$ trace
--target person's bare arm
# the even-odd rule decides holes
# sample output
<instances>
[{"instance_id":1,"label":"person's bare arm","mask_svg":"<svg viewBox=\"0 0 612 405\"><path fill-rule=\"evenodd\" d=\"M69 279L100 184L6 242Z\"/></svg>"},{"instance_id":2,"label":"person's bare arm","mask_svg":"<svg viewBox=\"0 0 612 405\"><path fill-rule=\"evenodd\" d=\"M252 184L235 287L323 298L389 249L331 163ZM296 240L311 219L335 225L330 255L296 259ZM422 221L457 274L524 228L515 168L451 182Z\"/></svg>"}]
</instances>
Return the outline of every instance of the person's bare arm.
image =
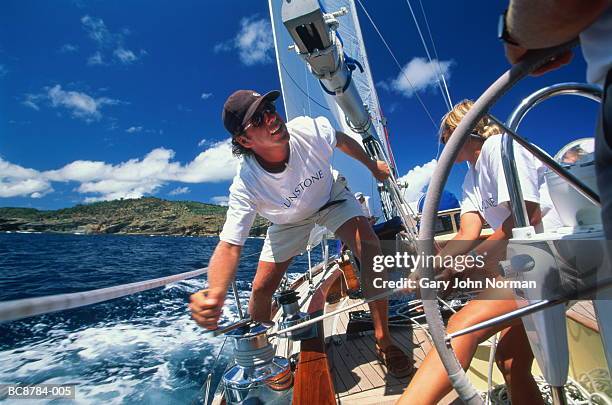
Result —
<instances>
[{"instance_id":1,"label":"person's bare arm","mask_svg":"<svg viewBox=\"0 0 612 405\"><path fill-rule=\"evenodd\" d=\"M482 217L477 213L473 212L469 212L461 216L461 226L459 231L455 237L445 245L438 255L443 257L450 256L456 256L465 254L471 251L475 255L483 257L485 262L485 268L493 272L496 271L497 263L505 258L505 255L507 243L501 243L512 237L512 230L515 226L512 214L490 235L482 242L478 243L478 238L482 229L483 222ZM535 225L541 223L541 212L538 203L526 201L526 206L530 224ZM436 271L444 271L440 277L447 278L451 276L455 271L451 269L437 268ZM463 243L451 243L453 241L467 241ZM475 242L472 244L468 243L470 240Z\"/></svg>"},{"instance_id":2,"label":"person's bare arm","mask_svg":"<svg viewBox=\"0 0 612 405\"><path fill-rule=\"evenodd\" d=\"M610 0L539 0L511 0L506 18L508 32L511 39L519 44L519 47L508 43L504 44L506 57L511 64L516 64L523 59L528 50L545 48L561 44L571 40L595 21L610 5ZM567 50L534 71L532 75L537 76L556 69L570 62L573 56L572 50Z\"/></svg>"},{"instance_id":3,"label":"person's bare arm","mask_svg":"<svg viewBox=\"0 0 612 405\"><path fill-rule=\"evenodd\" d=\"M503 223L501 227L497 228L485 241L494 241L512 239L512 229L515 227L514 220L512 213ZM542 219L539 204L534 202L529 201L525 201L528 216L530 224L534 226L540 223Z\"/></svg>"},{"instance_id":4,"label":"person's bare arm","mask_svg":"<svg viewBox=\"0 0 612 405\"><path fill-rule=\"evenodd\" d=\"M382 181L388 178L390 174L390 170L388 166L385 162L371 159L364 150L354 139L340 131L336 131L336 147L349 156L357 160L366 166L372 173L377 180Z\"/></svg>"},{"instance_id":5,"label":"person's bare arm","mask_svg":"<svg viewBox=\"0 0 612 405\"><path fill-rule=\"evenodd\" d=\"M562 44L573 39L596 20L606 9L610 4L610 0L512 0L509 5L507 17L507 25L509 36L524 48L529 49L540 49Z\"/></svg>"},{"instance_id":6,"label":"person's bare arm","mask_svg":"<svg viewBox=\"0 0 612 405\"><path fill-rule=\"evenodd\" d=\"M454 256L468 253L475 244L479 237L483 227L483 221L481 216L476 212L467 212L460 216L460 227L456 235L451 240L447 242L443 249L439 253L440 256ZM460 243L452 243L455 241L465 241ZM468 243L468 241L474 241L474 243Z\"/></svg>"},{"instance_id":7,"label":"person's bare arm","mask_svg":"<svg viewBox=\"0 0 612 405\"><path fill-rule=\"evenodd\" d=\"M193 319L200 325L208 329L216 329L228 288L236 273L242 248L242 246L220 241L217 246L211 258L208 269L208 290L202 290L190 296L190 307Z\"/></svg>"},{"instance_id":8,"label":"person's bare arm","mask_svg":"<svg viewBox=\"0 0 612 405\"><path fill-rule=\"evenodd\" d=\"M489 272L496 273L499 261L504 260L506 256L507 240L512 239L512 230L515 226L514 219L512 214L503 222L502 226L498 227L486 240L479 244L473 249L473 253L484 258L485 267ZM533 226L540 224L542 219L539 204L531 201L525 201L529 222Z\"/></svg>"}]
</instances>

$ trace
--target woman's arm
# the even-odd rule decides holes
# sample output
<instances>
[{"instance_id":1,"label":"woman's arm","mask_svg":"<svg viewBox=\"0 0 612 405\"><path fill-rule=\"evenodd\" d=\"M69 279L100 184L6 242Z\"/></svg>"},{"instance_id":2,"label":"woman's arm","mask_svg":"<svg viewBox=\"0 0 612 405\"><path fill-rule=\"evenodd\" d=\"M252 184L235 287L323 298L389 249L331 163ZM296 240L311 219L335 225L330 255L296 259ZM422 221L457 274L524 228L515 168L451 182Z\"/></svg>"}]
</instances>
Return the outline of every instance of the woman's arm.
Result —
<instances>
[{"instance_id":1,"label":"woman's arm","mask_svg":"<svg viewBox=\"0 0 612 405\"><path fill-rule=\"evenodd\" d=\"M468 253L476 244L482 230L484 222L479 213L475 212L467 212L460 216L460 228L456 235L451 240L447 242L443 249L439 253L440 256L455 256ZM466 241L461 243L456 241ZM472 244L468 242L472 240Z\"/></svg>"},{"instance_id":2,"label":"woman's arm","mask_svg":"<svg viewBox=\"0 0 612 405\"><path fill-rule=\"evenodd\" d=\"M496 273L499 261L506 259L507 241L512 238L512 230L515 226L514 219L512 213L503 223L499 228L495 229L493 233L486 240L479 244L472 250L472 254L483 258L484 262L484 269L491 273ZM534 226L541 222L541 213L538 202L525 201L530 224Z\"/></svg>"},{"instance_id":3,"label":"woman's arm","mask_svg":"<svg viewBox=\"0 0 612 405\"><path fill-rule=\"evenodd\" d=\"M507 219L503 222L502 226L495 230L481 245L485 244L485 242L492 241L506 240L511 239L512 235L512 230L515 226L514 219L511 213ZM530 224L533 226L538 225L542 220L540 208L538 203L533 202L529 201L525 201ZM479 245L478 251L482 251Z\"/></svg>"}]
</instances>

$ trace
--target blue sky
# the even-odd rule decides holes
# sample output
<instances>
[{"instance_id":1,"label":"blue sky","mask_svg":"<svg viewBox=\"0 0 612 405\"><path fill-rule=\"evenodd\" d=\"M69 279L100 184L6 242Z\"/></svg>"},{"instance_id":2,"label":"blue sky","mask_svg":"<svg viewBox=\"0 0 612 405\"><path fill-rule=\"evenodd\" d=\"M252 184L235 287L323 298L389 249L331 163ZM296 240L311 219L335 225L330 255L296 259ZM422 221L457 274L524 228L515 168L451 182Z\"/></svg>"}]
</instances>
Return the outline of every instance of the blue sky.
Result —
<instances>
[{"instance_id":1,"label":"blue sky","mask_svg":"<svg viewBox=\"0 0 612 405\"><path fill-rule=\"evenodd\" d=\"M166 199L224 202L235 167L220 117L223 100L237 88L252 88L262 92L279 87L266 1L132 1L126 2L78 1L48 2L48 1L2 1L0 9L0 205L54 209L92 201L150 195ZM497 20L505 5L501 2L459 2L423 1L440 63L445 68L453 103L465 98L475 98L508 67L496 35ZM402 86L400 72L369 21L361 13L360 20L377 91L389 124L390 136L400 176L416 168L408 177L415 185L428 180L436 153L436 129L412 93ZM442 97L434 86L421 43L406 1L364 1L365 6L414 84L436 123L446 111ZM597 106L594 102L564 96L543 104L527 117L519 131L552 154L573 138L592 136ZM572 64L547 76L525 79L492 109L503 120L523 97L540 88L558 82L585 81L585 65L579 50ZM447 188L459 195L465 167L455 167ZM419 1L411 1L421 25L425 29Z\"/></svg>"}]
</instances>

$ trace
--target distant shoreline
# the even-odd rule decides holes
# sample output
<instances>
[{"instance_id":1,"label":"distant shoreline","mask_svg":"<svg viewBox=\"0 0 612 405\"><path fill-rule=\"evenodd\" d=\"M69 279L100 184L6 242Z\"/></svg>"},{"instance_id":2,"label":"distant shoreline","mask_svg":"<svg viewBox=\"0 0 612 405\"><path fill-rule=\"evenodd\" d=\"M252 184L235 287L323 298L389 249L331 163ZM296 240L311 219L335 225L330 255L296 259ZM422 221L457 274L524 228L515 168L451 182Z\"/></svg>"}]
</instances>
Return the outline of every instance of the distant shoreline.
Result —
<instances>
[{"instance_id":1,"label":"distant shoreline","mask_svg":"<svg viewBox=\"0 0 612 405\"><path fill-rule=\"evenodd\" d=\"M144 197L137 199L130 199L107 201L50 211L45 211L29 208L8 207L0 208L0 232L31 233L51 233L85 235L117 234L123 235L164 236L218 236L223 227L227 207L190 201L171 201L150 197ZM270 222L258 216L255 220L249 236L260 236L266 234Z\"/></svg>"},{"instance_id":2,"label":"distant shoreline","mask_svg":"<svg viewBox=\"0 0 612 405\"><path fill-rule=\"evenodd\" d=\"M133 236L154 237L158 236L163 237L204 237L208 238L213 237L218 237L219 235L215 234L205 235L207 234L197 235L171 234L156 234L134 233L85 233L69 232L47 231L0 231L0 234L27 234L60 235L92 236ZM262 238L259 236L249 236L248 239L255 238Z\"/></svg>"}]
</instances>

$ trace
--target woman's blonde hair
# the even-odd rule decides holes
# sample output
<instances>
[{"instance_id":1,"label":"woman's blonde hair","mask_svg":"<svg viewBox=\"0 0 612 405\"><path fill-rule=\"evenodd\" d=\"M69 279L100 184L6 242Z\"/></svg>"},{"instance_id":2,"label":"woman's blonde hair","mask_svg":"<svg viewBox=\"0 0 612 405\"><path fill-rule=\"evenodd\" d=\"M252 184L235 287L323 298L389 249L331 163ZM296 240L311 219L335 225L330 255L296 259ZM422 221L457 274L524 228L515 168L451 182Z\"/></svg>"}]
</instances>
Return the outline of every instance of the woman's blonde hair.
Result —
<instances>
[{"instance_id":1,"label":"woman's blonde hair","mask_svg":"<svg viewBox=\"0 0 612 405\"><path fill-rule=\"evenodd\" d=\"M474 104L472 100L465 99L455 105L451 111L450 111L442 118L440 128L440 137L447 133L451 134L456 129L460 122ZM502 129L492 122L486 114L476 125L472 132L479 135L485 139L493 135L497 135L502 133Z\"/></svg>"}]
</instances>

